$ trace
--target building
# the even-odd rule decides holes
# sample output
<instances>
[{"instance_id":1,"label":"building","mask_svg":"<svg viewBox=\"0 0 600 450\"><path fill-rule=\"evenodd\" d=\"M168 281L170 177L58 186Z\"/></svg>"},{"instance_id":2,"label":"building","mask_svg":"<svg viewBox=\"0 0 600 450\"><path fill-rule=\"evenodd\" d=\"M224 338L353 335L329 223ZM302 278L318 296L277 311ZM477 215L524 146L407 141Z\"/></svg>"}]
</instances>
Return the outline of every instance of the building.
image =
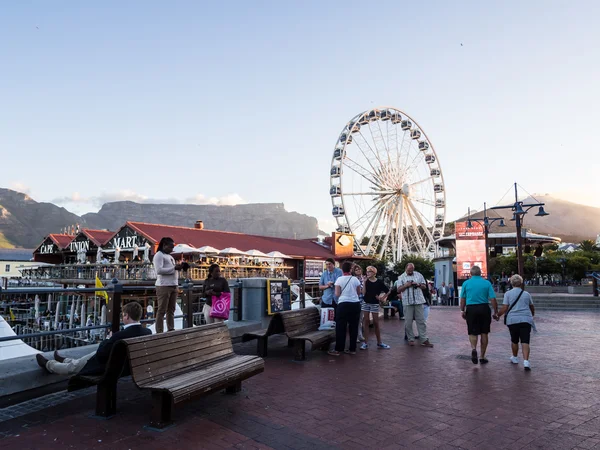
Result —
<instances>
[{"instance_id":1,"label":"building","mask_svg":"<svg viewBox=\"0 0 600 450\"><path fill-rule=\"evenodd\" d=\"M0 287L6 288L9 284L9 280L13 280L20 279L22 276L20 269L38 264L33 261L33 250L29 249L0 249Z\"/></svg>"}]
</instances>

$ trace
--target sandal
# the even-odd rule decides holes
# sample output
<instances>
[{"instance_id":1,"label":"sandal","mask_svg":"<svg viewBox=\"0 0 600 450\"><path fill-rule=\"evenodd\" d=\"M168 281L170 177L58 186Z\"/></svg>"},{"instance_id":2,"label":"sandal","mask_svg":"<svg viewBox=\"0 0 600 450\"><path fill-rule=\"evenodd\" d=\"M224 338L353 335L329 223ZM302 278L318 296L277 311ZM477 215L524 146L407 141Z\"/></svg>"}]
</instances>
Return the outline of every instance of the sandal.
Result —
<instances>
[{"instance_id":1,"label":"sandal","mask_svg":"<svg viewBox=\"0 0 600 450\"><path fill-rule=\"evenodd\" d=\"M431 348L434 346L429 340L427 340L422 343L421 342L421 346Z\"/></svg>"},{"instance_id":2,"label":"sandal","mask_svg":"<svg viewBox=\"0 0 600 450\"><path fill-rule=\"evenodd\" d=\"M330 350L329 352L328 350L328 355L333 356L340 356L340 352L339 352L335 350Z\"/></svg>"}]
</instances>

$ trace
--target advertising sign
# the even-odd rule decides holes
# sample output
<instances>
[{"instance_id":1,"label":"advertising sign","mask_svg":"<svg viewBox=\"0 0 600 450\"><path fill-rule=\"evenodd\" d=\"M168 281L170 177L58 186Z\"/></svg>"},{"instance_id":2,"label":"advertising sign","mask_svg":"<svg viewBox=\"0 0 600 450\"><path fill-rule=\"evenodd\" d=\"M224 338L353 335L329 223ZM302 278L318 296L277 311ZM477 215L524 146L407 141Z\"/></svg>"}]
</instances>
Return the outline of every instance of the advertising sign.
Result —
<instances>
[{"instance_id":1,"label":"advertising sign","mask_svg":"<svg viewBox=\"0 0 600 450\"><path fill-rule=\"evenodd\" d=\"M267 300L268 314L271 315L278 312L291 310L291 288L289 280L273 279L267 279Z\"/></svg>"},{"instance_id":2,"label":"advertising sign","mask_svg":"<svg viewBox=\"0 0 600 450\"><path fill-rule=\"evenodd\" d=\"M321 276L325 269L325 261L319 260L306 260L305 264L304 275L304 279L308 281L314 281L319 280Z\"/></svg>"},{"instance_id":3,"label":"advertising sign","mask_svg":"<svg viewBox=\"0 0 600 450\"><path fill-rule=\"evenodd\" d=\"M456 222L456 247L457 269L457 276L459 280L465 280L471 277L470 271L473 266L480 266L483 278L487 278L486 248L485 241L484 228L482 224L472 221L472 228L467 228L467 222Z\"/></svg>"}]
</instances>

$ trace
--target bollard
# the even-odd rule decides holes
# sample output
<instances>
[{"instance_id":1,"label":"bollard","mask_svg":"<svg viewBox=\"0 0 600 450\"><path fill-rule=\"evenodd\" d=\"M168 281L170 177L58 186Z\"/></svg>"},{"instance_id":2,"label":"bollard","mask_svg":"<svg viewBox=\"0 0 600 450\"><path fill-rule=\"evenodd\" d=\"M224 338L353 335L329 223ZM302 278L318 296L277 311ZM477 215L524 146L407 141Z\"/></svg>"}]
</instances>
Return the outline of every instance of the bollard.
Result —
<instances>
[{"instance_id":1,"label":"bollard","mask_svg":"<svg viewBox=\"0 0 600 450\"><path fill-rule=\"evenodd\" d=\"M598 279L596 276L592 275L593 292L593 296L597 297L599 296L598 285Z\"/></svg>"},{"instance_id":2,"label":"bollard","mask_svg":"<svg viewBox=\"0 0 600 450\"><path fill-rule=\"evenodd\" d=\"M300 291L299 293L300 301L300 308L303 309L306 307L305 304L306 295L305 286L305 280L301 279L299 283L299 287Z\"/></svg>"},{"instance_id":3,"label":"bollard","mask_svg":"<svg viewBox=\"0 0 600 450\"><path fill-rule=\"evenodd\" d=\"M109 299L107 311L107 321L110 321L111 327L111 332L114 333L120 331L121 313L122 297L123 289L123 285L119 283L118 279L114 278L111 286L108 290L109 295Z\"/></svg>"},{"instance_id":4,"label":"bollard","mask_svg":"<svg viewBox=\"0 0 600 450\"><path fill-rule=\"evenodd\" d=\"M182 286L183 290L182 304L182 308L184 316L184 328L191 328L194 326L193 317L193 283L191 283L189 279L185 279L185 280Z\"/></svg>"}]
</instances>

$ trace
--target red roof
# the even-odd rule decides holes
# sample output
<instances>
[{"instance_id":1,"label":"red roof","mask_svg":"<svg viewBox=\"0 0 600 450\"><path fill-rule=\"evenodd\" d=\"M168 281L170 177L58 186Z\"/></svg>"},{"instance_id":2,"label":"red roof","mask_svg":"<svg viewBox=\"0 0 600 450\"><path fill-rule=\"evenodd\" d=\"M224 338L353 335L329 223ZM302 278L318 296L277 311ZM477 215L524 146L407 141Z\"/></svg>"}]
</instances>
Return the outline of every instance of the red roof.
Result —
<instances>
[{"instance_id":1,"label":"red roof","mask_svg":"<svg viewBox=\"0 0 600 450\"><path fill-rule=\"evenodd\" d=\"M99 247L103 246L114 236L115 232L111 231L101 230L85 229L85 227L82 231L95 245Z\"/></svg>"},{"instance_id":2,"label":"red roof","mask_svg":"<svg viewBox=\"0 0 600 450\"><path fill-rule=\"evenodd\" d=\"M239 233L200 229L185 227L154 224L139 222L128 222L123 226L128 226L151 241L158 243L163 236L172 237L176 244L188 244L197 248L204 246L211 246L220 250L231 247L244 251L256 249L266 253L277 251L292 257L326 259L334 256L331 250L313 241L288 239L251 235Z\"/></svg>"},{"instance_id":3,"label":"red roof","mask_svg":"<svg viewBox=\"0 0 600 450\"><path fill-rule=\"evenodd\" d=\"M48 237L60 248L58 249L63 249L67 247L74 238L76 236L64 234L49 234Z\"/></svg>"}]
</instances>

